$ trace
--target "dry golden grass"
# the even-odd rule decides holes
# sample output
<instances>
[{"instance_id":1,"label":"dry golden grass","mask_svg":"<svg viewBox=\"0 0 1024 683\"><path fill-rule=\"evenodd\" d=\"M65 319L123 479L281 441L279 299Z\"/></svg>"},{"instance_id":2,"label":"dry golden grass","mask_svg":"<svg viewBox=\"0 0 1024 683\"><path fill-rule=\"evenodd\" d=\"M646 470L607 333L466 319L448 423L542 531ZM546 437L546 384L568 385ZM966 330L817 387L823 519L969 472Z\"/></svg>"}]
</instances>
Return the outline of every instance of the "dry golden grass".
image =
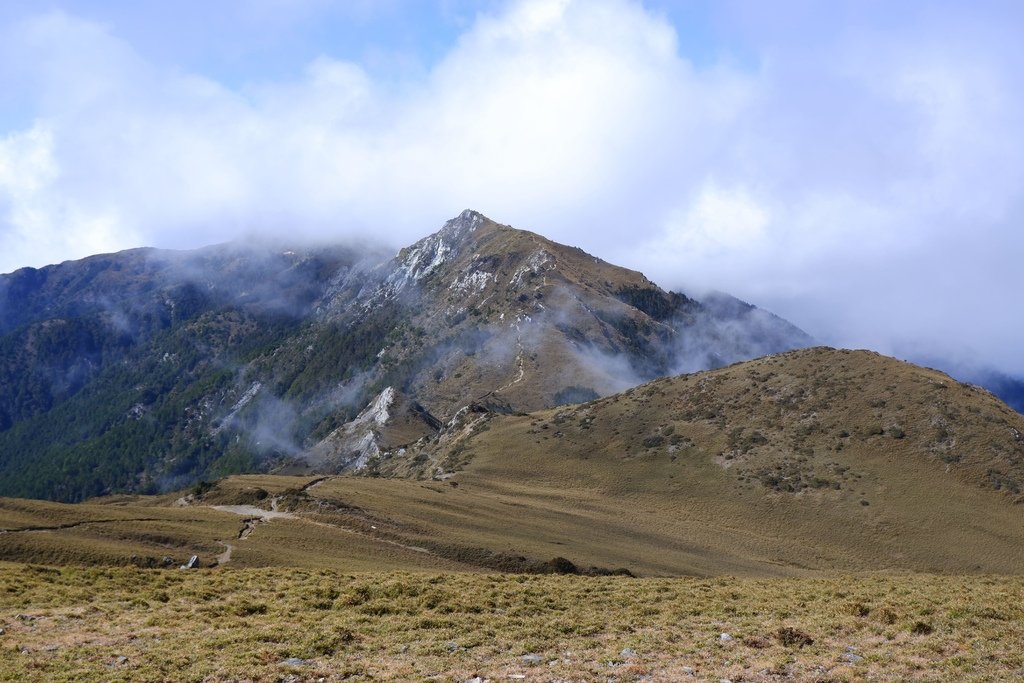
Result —
<instances>
[{"instance_id":1,"label":"dry golden grass","mask_svg":"<svg viewBox=\"0 0 1024 683\"><path fill-rule=\"evenodd\" d=\"M469 542L494 528L521 548L541 555L563 542L566 556L584 563L627 566L645 573L784 573L887 570L1019 573L1024 545L1024 418L984 391L958 384L947 376L871 353L813 349L753 361L711 372L660 380L599 401L517 417L492 417L465 438L417 449L382 464L382 470L430 476L443 470L459 488L433 497L388 505L384 492L391 484L364 485L337 478L316 488L407 521L420 520L434 532L459 535Z\"/></svg>"},{"instance_id":2,"label":"dry golden grass","mask_svg":"<svg viewBox=\"0 0 1024 683\"><path fill-rule=\"evenodd\" d=\"M492 680L568 681L789 680L807 681L1010 680L1024 675L1024 582L1021 578L905 576L816 579L645 579L473 574L345 573L326 570L226 569L189 571L122 568L51 568L0 563L0 681L136 681L423 680L462 681L478 676ZM523 655L537 655L537 665Z\"/></svg>"},{"instance_id":3,"label":"dry golden grass","mask_svg":"<svg viewBox=\"0 0 1024 683\"><path fill-rule=\"evenodd\" d=\"M238 536L238 517L204 507L162 507L150 505L110 505L88 504L72 505L30 500L0 498L0 559L29 561L48 564L101 564L114 565L145 562L149 558L158 563L167 555L182 563L194 554L212 555L223 550L220 540Z\"/></svg>"}]
</instances>

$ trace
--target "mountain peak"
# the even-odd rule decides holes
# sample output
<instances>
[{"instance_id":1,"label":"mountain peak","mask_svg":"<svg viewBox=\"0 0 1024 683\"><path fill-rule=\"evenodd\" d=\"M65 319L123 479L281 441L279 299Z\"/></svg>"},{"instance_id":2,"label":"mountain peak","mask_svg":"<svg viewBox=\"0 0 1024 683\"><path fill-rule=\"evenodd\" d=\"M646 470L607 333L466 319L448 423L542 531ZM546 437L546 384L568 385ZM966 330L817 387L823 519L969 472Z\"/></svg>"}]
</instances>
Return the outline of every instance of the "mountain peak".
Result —
<instances>
[{"instance_id":1,"label":"mountain peak","mask_svg":"<svg viewBox=\"0 0 1024 683\"><path fill-rule=\"evenodd\" d=\"M481 213L475 210L467 208L458 215L445 222L442 230L453 234L457 233L462 234L469 232L473 232L482 224L486 222L494 223Z\"/></svg>"}]
</instances>

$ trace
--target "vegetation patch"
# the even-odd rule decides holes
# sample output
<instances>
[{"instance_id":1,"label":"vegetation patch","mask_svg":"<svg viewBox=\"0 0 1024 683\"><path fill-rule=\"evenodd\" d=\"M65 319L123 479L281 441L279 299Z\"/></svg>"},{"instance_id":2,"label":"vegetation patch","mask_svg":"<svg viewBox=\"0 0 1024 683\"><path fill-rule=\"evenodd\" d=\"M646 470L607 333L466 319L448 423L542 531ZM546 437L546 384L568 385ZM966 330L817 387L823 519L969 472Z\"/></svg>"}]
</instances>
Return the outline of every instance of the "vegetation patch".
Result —
<instances>
[{"instance_id":1,"label":"vegetation patch","mask_svg":"<svg viewBox=\"0 0 1024 683\"><path fill-rule=\"evenodd\" d=\"M327 569L161 570L43 566L0 563L0 680L93 681L200 680L212 683L235 681L323 680L328 681L489 680L662 681L691 680L884 680L1015 680L1024 664L1024 580L1019 578L916 575L796 579L635 579L551 574L546 576L388 572L350 573ZM840 602L883 605L866 617L835 606ZM893 612L895 623L875 616L884 609Z\"/></svg>"},{"instance_id":2,"label":"vegetation patch","mask_svg":"<svg viewBox=\"0 0 1024 683\"><path fill-rule=\"evenodd\" d=\"M599 395L593 388L576 385L572 385L559 390L554 396L553 402L555 406L570 404L584 403L598 399Z\"/></svg>"}]
</instances>

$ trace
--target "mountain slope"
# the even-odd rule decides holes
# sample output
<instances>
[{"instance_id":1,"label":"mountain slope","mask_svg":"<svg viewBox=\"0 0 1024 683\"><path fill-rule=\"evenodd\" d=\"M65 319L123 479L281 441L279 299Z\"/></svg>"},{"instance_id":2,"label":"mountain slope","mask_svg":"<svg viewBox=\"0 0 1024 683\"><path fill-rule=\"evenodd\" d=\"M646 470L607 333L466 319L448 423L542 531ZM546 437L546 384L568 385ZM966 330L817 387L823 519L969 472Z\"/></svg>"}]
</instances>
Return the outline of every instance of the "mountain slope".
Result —
<instances>
[{"instance_id":1,"label":"mountain slope","mask_svg":"<svg viewBox=\"0 0 1024 683\"><path fill-rule=\"evenodd\" d=\"M39 269L24 269L0 279L0 328L7 331L0 340L0 478L4 491L61 499L76 499L110 490L148 490L191 480L197 470L229 472L256 466L253 450L234 442L232 433L215 430L208 419L216 401L232 393L241 367L294 333L312 313L312 304L324 295L329 281L354 272L365 253L347 248L288 251L230 245L183 253L137 250Z\"/></svg>"},{"instance_id":2,"label":"mountain slope","mask_svg":"<svg viewBox=\"0 0 1024 683\"><path fill-rule=\"evenodd\" d=\"M611 265L575 248L560 245L535 234L501 225L467 210L437 233L401 251L394 260L378 269L378 285L361 290L355 299L336 298L327 305L329 320L356 320L367 311L385 309L398 311L402 323L382 346L370 376L378 388L383 381L414 398L442 421L449 421L471 402L499 412L526 411L611 393L646 380L685 369L703 368L809 343L809 337L789 324L742 303L740 310L717 310L680 294L663 291L639 273ZM334 450L332 457L337 464L366 462L364 450ZM321 441L314 449L323 453L329 446ZM761 315L753 326L752 312Z\"/></svg>"},{"instance_id":3,"label":"mountain slope","mask_svg":"<svg viewBox=\"0 0 1024 683\"><path fill-rule=\"evenodd\" d=\"M504 411L526 411L607 394L677 370L710 367L767 352L808 344L808 337L786 322L745 306L708 306L680 294L663 291L641 275L530 233L499 224L468 210L389 260L376 249L348 247L297 248L228 245L184 253L135 250L0 277L0 493L73 500L115 491L159 492L232 472L354 467L374 454L439 429L471 402ZM405 424L349 423L387 392L402 399L386 420Z\"/></svg>"}]
</instances>

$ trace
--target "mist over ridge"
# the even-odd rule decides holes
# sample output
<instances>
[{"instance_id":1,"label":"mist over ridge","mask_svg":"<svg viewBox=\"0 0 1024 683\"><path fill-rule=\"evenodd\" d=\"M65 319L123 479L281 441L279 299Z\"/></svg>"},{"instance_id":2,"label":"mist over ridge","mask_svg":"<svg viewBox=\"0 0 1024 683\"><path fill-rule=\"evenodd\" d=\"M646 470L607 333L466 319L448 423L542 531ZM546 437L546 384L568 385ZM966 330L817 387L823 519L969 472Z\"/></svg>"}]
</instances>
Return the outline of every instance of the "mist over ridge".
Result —
<instances>
[{"instance_id":1,"label":"mist over ridge","mask_svg":"<svg viewBox=\"0 0 1024 683\"><path fill-rule=\"evenodd\" d=\"M793 1L769 12L755 3L704 4L621 0L410 4L261 3L259 10L229 3L213 9L186 1L174 13L78 0L56 0L50 10L19 2L0 10L1 84L10 96L0 110L0 272L140 245L180 248L260 234L341 239L380 236L396 246L412 242L460 206L475 206L514 224L643 272L667 290L720 289L781 315L826 344L990 366L1011 377L1024 375L1016 302L1024 141L1016 122L1022 118L1021 11L1011 3L839 3L830 11Z\"/></svg>"}]
</instances>

